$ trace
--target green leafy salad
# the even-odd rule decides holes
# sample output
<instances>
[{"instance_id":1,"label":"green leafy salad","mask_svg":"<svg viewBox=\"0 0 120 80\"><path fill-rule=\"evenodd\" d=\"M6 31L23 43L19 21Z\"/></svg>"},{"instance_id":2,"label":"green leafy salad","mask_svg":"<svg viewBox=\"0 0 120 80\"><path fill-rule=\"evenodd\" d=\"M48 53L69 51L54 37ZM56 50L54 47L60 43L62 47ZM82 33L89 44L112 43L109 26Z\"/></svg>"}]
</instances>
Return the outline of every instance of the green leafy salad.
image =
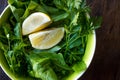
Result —
<instances>
[{"instance_id":1,"label":"green leafy salad","mask_svg":"<svg viewBox=\"0 0 120 80\"><path fill-rule=\"evenodd\" d=\"M86 69L87 67L85 63L82 59L84 55L88 38L88 34L92 34L93 30L94 30L100 26L101 22L101 18L95 17L90 17L90 10L89 6L86 5L86 0L8 0L8 3L12 12L9 17L7 21L0 26L0 50L3 51L6 59L11 71L16 75L23 76L29 76L35 80L65 80L65 78L74 72L73 66L79 63L78 67L78 71L82 71ZM28 35L23 36L22 33L22 26L21 28L23 21L31 14L35 12L41 12L46 14L50 16L52 22L49 26L50 28L54 28L54 26L60 27L64 27L65 32L63 38L58 44L51 48L42 50L33 48L28 37Z\"/></svg>"}]
</instances>

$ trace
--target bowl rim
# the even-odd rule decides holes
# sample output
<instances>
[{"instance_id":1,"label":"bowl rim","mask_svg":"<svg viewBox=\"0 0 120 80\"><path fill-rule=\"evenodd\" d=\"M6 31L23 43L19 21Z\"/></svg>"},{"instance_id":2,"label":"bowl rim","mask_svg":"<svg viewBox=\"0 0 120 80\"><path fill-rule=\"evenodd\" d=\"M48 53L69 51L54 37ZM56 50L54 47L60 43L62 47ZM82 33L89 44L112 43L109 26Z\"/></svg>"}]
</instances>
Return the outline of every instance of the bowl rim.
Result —
<instances>
[{"instance_id":1,"label":"bowl rim","mask_svg":"<svg viewBox=\"0 0 120 80\"><path fill-rule=\"evenodd\" d=\"M0 15L0 19L4 14L4 12L11 6L7 5L9 6L6 6Z\"/></svg>"},{"instance_id":2,"label":"bowl rim","mask_svg":"<svg viewBox=\"0 0 120 80\"><path fill-rule=\"evenodd\" d=\"M75 80L79 79L85 72L88 68L90 66L91 63L95 52L95 48L96 48L96 33L95 33L95 30L93 30L93 33L88 35L88 37L89 38L87 42L86 50L85 50L85 54L84 53L83 60L85 62L86 66L88 67L86 68L87 69L79 73L79 75L74 75L70 77L67 80L71 80L71 78ZM10 77L11 79L16 80L17 77L14 76L10 73L4 68L3 65L0 63L0 67L3 69L4 72L8 75L8 77ZM3 12L0 14L0 21L5 12L6 13L7 10L10 9L10 5L6 6L6 8L3 10ZM93 45L93 47L90 50L88 45ZM89 52L87 50L89 50ZM88 44L88 43L90 43ZM91 53L89 54L89 53ZM89 56L88 56L89 55Z\"/></svg>"}]
</instances>

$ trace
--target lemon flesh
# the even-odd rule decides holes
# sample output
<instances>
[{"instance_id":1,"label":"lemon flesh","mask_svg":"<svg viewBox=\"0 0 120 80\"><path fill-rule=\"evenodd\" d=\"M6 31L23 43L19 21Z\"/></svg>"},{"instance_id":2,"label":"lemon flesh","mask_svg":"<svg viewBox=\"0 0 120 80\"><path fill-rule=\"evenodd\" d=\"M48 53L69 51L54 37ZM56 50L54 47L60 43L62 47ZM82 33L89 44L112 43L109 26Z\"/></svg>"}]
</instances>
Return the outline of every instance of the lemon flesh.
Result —
<instances>
[{"instance_id":1,"label":"lemon flesh","mask_svg":"<svg viewBox=\"0 0 120 80\"><path fill-rule=\"evenodd\" d=\"M34 13L33 13L24 20L22 26L22 34L25 35L35 32L41 30L45 28L50 24L51 24L52 21L51 20L49 16L41 12L36 12Z\"/></svg>"},{"instance_id":2,"label":"lemon flesh","mask_svg":"<svg viewBox=\"0 0 120 80\"><path fill-rule=\"evenodd\" d=\"M54 46L59 43L62 39L64 35L64 28L62 27L60 28L54 28L47 30L41 31L34 33L33 33L29 35L29 39L31 43L33 48L40 49L48 49Z\"/></svg>"}]
</instances>

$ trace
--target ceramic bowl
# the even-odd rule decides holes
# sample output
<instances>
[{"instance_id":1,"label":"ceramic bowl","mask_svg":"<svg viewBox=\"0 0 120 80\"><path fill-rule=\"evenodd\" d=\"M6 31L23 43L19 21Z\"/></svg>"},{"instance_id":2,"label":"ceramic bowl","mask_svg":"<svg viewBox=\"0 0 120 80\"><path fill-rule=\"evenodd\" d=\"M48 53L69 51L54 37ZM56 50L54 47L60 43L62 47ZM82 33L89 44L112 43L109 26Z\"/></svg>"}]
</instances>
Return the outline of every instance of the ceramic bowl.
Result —
<instances>
[{"instance_id":1,"label":"ceramic bowl","mask_svg":"<svg viewBox=\"0 0 120 80\"><path fill-rule=\"evenodd\" d=\"M95 51L96 39L95 31L93 31L93 33L88 35L88 41L86 47L86 49L85 53L83 57L83 61L86 63L87 67L88 68L91 62ZM0 51L0 65L3 70L11 79L16 80L34 80L31 78L26 76L26 77L19 76L15 76L11 71L8 65L6 60L2 51ZM1 23L5 22L8 18L11 13L10 7L8 5L4 10L0 16L0 26L1 24ZM80 78L87 69L81 72L76 71L67 78L66 80L76 80Z\"/></svg>"}]
</instances>

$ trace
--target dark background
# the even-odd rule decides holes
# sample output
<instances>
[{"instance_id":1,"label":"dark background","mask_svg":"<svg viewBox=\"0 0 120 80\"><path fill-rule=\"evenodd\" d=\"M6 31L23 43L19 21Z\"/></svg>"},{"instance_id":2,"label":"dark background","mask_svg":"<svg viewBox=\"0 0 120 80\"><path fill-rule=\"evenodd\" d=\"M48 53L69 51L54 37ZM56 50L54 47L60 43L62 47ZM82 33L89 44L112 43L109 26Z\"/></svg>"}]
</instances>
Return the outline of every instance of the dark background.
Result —
<instances>
[{"instance_id":1,"label":"dark background","mask_svg":"<svg viewBox=\"0 0 120 80\"><path fill-rule=\"evenodd\" d=\"M97 40L96 49L94 57L90 66L85 73L79 80L120 80L120 0L87 0L88 5L90 6L92 11L91 10L91 15L94 16L102 16L103 20L103 21L100 28L96 30L96 34ZM7 0L0 0L0 14L7 5ZM0 67L0 80L10 80L5 74Z\"/></svg>"}]
</instances>

